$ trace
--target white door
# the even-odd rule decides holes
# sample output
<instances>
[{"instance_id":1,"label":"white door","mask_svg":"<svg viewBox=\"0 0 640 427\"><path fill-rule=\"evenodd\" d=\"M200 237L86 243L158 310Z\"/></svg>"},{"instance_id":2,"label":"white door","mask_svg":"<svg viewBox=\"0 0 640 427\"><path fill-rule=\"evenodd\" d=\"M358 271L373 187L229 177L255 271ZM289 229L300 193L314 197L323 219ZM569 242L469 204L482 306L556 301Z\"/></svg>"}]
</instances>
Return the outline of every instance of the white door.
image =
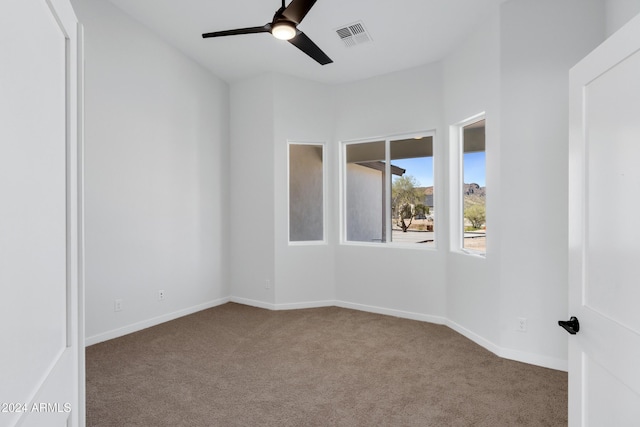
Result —
<instances>
[{"instance_id":1,"label":"white door","mask_svg":"<svg viewBox=\"0 0 640 427\"><path fill-rule=\"evenodd\" d=\"M79 327L80 308L78 293L81 271L81 207L79 203L80 161L78 154L78 30L76 18L68 0L1 0L0 5L0 287L0 426L80 426L83 412L81 390L84 376L80 368L84 349Z\"/></svg>"},{"instance_id":2,"label":"white door","mask_svg":"<svg viewBox=\"0 0 640 427\"><path fill-rule=\"evenodd\" d=\"M578 317L580 331L569 338L569 425L574 426L640 426L640 78L640 15L606 41L570 71L570 151L569 180L570 184L569 275L569 315Z\"/></svg>"}]
</instances>

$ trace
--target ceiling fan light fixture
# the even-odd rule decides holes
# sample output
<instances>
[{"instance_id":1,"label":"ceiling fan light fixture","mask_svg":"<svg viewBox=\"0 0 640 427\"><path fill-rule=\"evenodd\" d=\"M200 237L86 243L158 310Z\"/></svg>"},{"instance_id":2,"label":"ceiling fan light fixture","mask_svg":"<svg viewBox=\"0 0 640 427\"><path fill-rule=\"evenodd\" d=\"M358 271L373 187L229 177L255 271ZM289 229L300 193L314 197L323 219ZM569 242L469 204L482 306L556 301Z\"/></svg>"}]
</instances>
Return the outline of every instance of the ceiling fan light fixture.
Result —
<instances>
[{"instance_id":1,"label":"ceiling fan light fixture","mask_svg":"<svg viewBox=\"0 0 640 427\"><path fill-rule=\"evenodd\" d=\"M294 24L290 22L286 21L281 21L274 24L271 31L273 36L278 39L283 40L290 40L296 36L296 28Z\"/></svg>"},{"instance_id":2,"label":"ceiling fan light fixture","mask_svg":"<svg viewBox=\"0 0 640 427\"><path fill-rule=\"evenodd\" d=\"M211 32L202 34L205 39L210 38L248 34L270 33L276 38L287 41L292 45L297 48L320 65L326 65L333 62L306 34L296 28L302 21L317 0L291 0L288 6L285 5L285 0L282 0L282 6L275 13L272 20L261 26L258 26Z\"/></svg>"}]
</instances>

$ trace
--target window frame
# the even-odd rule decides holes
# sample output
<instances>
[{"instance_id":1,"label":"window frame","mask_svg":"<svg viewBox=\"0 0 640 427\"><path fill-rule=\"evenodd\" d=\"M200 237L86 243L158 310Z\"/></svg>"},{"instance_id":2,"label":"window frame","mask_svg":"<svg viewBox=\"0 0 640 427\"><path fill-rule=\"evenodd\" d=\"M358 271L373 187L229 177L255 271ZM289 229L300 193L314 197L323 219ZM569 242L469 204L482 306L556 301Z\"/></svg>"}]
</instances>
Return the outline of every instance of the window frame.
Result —
<instances>
[{"instance_id":1,"label":"window frame","mask_svg":"<svg viewBox=\"0 0 640 427\"><path fill-rule=\"evenodd\" d=\"M476 250L464 247L464 166L463 162L464 156L464 128L480 121L485 120L485 171L486 169L486 154L487 150L486 125L486 112L483 111L459 122L449 126L450 142L449 140L450 158L449 182L450 196L450 248L451 252L455 252L483 259L486 258L487 250L483 251ZM485 174L485 187L488 187L487 182L487 177ZM485 210L486 208L486 198L485 200Z\"/></svg>"},{"instance_id":2,"label":"window frame","mask_svg":"<svg viewBox=\"0 0 640 427\"><path fill-rule=\"evenodd\" d=\"M328 180L327 141L309 141L287 140L287 207L286 211L287 219L287 241L289 246L309 246L328 245L327 220L328 202L327 198ZM313 146L321 148L322 160L322 226L322 240L291 240L291 145Z\"/></svg>"},{"instance_id":3,"label":"window frame","mask_svg":"<svg viewBox=\"0 0 640 427\"><path fill-rule=\"evenodd\" d=\"M438 249L441 224L434 227L434 245L427 246L414 243L389 241L375 242L348 240L347 235L347 149L348 145L371 143L384 141L385 147L385 175L388 180L385 190L385 196L387 214L385 220L385 239L391 238L392 223L393 219L391 215L391 185L392 181L391 174L391 143L398 140L409 139L431 138L433 163L434 205L439 205L440 197L435 196L440 193L440 181L438 176L440 149L437 143L437 133L435 129L426 130L381 136L346 140L340 140L339 159L339 208L340 212L339 231L340 236L339 243L343 245L361 246L387 248L393 247L407 249L434 251Z\"/></svg>"}]
</instances>

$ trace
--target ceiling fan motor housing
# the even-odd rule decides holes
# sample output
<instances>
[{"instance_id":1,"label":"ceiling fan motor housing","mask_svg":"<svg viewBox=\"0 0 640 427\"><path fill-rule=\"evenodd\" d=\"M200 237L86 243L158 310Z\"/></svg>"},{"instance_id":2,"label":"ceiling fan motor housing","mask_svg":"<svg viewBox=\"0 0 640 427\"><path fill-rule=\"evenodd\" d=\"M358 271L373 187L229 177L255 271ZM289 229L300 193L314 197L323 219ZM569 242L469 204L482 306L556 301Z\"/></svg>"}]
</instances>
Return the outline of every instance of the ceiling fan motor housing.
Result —
<instances>
[{"instance_id":1,"label":"ceiling fan motor housing","mask_svg":"<svg viewBox=\"0 0 640 427\"><path fill-rule=\"evenodd\" d=\"M271 32L274 37L283 40L289 40L296 36L297 31L295 23L281 17L276 17L273 22Z\"/></svg>"}]
</instances>

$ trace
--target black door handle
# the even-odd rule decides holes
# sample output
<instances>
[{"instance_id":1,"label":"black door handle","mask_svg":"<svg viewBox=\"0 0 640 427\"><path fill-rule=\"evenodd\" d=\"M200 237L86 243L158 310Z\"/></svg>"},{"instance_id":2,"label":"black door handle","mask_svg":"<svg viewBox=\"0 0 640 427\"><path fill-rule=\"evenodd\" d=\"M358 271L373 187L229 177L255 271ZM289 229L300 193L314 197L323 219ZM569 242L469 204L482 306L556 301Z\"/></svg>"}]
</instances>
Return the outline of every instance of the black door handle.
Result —
<instances>
[{"instance_id":1,"label":"black door handle","mask_svg":"<svg viewBox=\"0 0 640 427\"><path fill-rule=\"evenodd\" d=\"M574 316L572 316L569 321L558 321L559 326L563 327L567 332L573 335L575 335L580 330L579 323L578 319Z\"/></svg>"}]
</instances>

